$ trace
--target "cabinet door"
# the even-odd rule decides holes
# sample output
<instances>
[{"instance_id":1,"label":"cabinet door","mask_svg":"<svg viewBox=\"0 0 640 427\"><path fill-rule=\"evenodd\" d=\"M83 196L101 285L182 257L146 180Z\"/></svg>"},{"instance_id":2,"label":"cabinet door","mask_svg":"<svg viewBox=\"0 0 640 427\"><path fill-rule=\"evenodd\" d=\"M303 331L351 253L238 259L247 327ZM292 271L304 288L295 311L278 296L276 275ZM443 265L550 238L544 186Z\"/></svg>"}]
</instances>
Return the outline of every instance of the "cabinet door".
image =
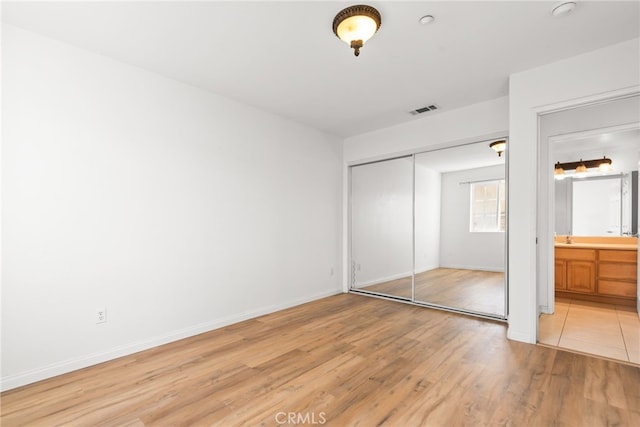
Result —
<instances>
[{"instance_id":1,"label":"cabinet door","mask_svg":"<svg viewBox=\"0 0 640 427\"><path fill-rule=\"evenodd\" d=\"M555 290L567 290L567 282L566 280L567 276L566 261L562 261L556 260L555 263Z\"/></svg>"},{"instance_id":2,"label":"cabinet door","mask_svg":"<svg viewBox=\"0 0 640 427\"><path fill-rule=\"evenodd\" d=\"M595 293L595 263L587 261L567 261L567 290L576 292L587 293Z\"/></svg>"}]
</instances>

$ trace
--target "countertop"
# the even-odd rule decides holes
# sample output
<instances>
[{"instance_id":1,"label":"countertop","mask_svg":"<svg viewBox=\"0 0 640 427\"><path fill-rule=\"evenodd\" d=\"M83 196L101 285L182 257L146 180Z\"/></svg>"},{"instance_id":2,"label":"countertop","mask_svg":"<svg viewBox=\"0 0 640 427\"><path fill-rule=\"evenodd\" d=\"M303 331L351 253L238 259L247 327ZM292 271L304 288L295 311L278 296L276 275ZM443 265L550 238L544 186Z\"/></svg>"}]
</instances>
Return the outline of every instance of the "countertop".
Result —
<instances>
[{"instance_id":1,"label":"countertop","mask_svg":"<svg viewBox=\"0 0 640 427\"><path fill-rule=\"evenodd\" d=\"M561 248L570 248L597 249L623 250L638 250L638 245L627 244L605 243L560 243L556 242L554 247Z\"/></svg>"}]
</instances>

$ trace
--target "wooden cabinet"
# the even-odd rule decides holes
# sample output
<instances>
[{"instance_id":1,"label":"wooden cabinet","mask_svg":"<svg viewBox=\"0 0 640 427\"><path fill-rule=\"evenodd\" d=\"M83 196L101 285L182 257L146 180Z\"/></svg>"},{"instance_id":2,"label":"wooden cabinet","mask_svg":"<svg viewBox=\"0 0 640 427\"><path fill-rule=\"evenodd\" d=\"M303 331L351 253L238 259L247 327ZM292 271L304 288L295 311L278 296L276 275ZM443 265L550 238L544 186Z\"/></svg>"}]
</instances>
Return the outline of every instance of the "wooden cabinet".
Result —
<instances>
[{"instance_id":1,"label":"wooden cabinet","mask_svg":"<svg viewBox=\"0 0 640 427\"><path fill-rule=\"evenodd\" d=\"M629 298L636 298L637 286L637 251L625 251L599 250L599 257L598 288L600 294L618 297Z\"/></svg>"},{"instance_id":2,"label":"wooden cabinet","mask_svg":"<svg viewBox=\"0 0 640 427\"><path fill-rule=\"evenodd\" d=\"M592 261L567 261L567 290L569 291L585 293L595 293L596 289L596 264Z\"/></svg>"},{"instance_id":3,"label":"wooden cabinet","mask_svg":"<svg viewBox=\"0 0 640 427\"><path fill-rule=\"evenodd\" d=\"M555 290L567 290L567 272L566 267L568 261L555 259Z\"/></svg>"},{"instance_id":4,"label":"wooden cabinet","mask_svg":"<svg viewBox=\"0 0 640 427\"><path fill-rule=\"evenodd\" d=\"M630 305L635 306L637 291L637 250L572 248L564 247L555 249L555 287L557 295L610 303Z\"/></svg>"},{"instance_id":5,"label":"wooden cabinet","mask_svg":"<svg viewBox=\"0 0 640 427\"><path fill-rule=\"evenodd\" d=\"M637 283L614 281L599 279L598 286L599 294L605 295L635 299L637 290Z\"/></svg>"},{"instance_id":6,"label":"wooden cabinet","mask_svg":"<svg viewBox=\"0 0 640 427\"><path fill-rule=\"evenodd\" d=\"M555 261L556 268L555 275L555 288L565 290L569 292L591 293L595 293L596 289L596 250L590 249L580 249L556 248Z\"/></svg>"}]
</instances>

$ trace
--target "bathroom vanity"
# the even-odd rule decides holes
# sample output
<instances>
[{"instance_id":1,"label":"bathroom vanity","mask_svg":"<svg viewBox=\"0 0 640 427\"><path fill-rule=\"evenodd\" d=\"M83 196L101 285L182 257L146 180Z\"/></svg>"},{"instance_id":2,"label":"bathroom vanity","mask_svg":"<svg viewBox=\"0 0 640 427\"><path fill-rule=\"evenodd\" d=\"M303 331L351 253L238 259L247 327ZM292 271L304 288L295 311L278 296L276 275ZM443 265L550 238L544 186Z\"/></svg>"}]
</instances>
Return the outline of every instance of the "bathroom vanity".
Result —
<instances>
[{"instance_id":1,"label":"bathroom vanity","mask_svg":"<svg viewBox=\"0 0 640 427\"><path fill-rule=\"evenodd\" d=\"M579 237L557 236L555 240L555 296L636 307L637 281L638 239L634 237Z\"/></svg>"}]
</instances>

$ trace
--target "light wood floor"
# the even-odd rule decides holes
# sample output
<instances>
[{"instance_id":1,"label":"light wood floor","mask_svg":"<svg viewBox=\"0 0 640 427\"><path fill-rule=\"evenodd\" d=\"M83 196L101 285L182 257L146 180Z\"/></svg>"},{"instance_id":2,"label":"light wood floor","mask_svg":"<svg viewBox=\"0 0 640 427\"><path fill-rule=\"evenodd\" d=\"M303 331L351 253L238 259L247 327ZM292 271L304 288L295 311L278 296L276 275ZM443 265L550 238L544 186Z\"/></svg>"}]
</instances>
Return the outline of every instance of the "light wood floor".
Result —
<instances>
[{"instance_id":1,"label":"light wood floor","mask_svg":"<svg viewBox=\"0 0 640 427\"><path fill-rule=\"evenodd\" d=\"M416 289L416 301L426 302L454 308L461 308L466 310L503 316L505 309L505 288L504 273L463 269L439 268L420 273L415 275ZM391 281L361 288L368 291L410 299L412 295L411 290L411 276Z\"/></svg>"},{"instance_id":2,"label":"light wood floor","mask_svg":"<svg viewBox=\"0 0 640 427\"><path fill-rule=\"evenodd\" d=\"M222 426L275 425L277 416L291 412L331 426L420 426L491 425L538 426L565 425L569 426L640 425L640 368L549 348L506 340L504 324L353 294L342 294L248 321L1 394L2 426L173 426Z\"/></svg>"}]
</instances>

